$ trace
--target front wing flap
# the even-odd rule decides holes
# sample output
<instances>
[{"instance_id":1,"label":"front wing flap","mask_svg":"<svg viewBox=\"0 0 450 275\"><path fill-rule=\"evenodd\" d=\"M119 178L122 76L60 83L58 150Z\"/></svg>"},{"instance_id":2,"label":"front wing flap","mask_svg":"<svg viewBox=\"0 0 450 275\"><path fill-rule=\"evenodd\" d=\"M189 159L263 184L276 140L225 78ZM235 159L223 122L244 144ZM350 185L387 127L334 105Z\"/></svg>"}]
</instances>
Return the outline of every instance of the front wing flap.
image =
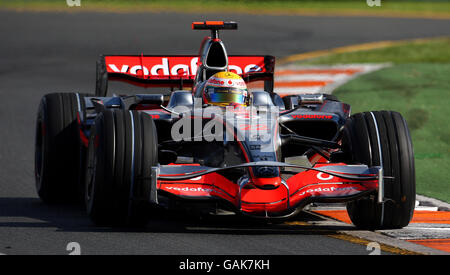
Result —
<instances>
[{"instance_id":1,"label":"front wing flap","mask_svg":"<svg viewBox=\"0 0 450 275\"><path fill-rule=\"evenodd\" d=\"M261 161L220 168L213 168L193 164L185 165L164 165L158 167L159 171L155 184L159 194L169 193L178 197L189 199L220 199L228 201L235 206L237 212L254 215L276 216L280 213L287 213L314 201L346 201L378 190L382 175L380 167L369 167L365 165L348 165L343 163L335 164L318 164L313 167L306 167L278 162ZM244 176L236 182L231 181L219 173L230 169L256 167L259 166L273 166L283 168L290 167L304 170L287 177L268 178L263 180L274 183L274 188L260 188L255 184L257 180L248 176ZM276 186L276 182L281 183Z\"/></svg>"}]
</instances>

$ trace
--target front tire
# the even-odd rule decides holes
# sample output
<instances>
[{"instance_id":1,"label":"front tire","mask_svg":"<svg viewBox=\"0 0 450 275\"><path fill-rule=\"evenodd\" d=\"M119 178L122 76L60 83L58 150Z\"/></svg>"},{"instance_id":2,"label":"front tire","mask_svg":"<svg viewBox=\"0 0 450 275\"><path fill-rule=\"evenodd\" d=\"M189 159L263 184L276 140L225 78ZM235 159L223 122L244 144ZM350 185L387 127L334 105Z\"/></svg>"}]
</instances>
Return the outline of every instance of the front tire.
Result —
<instances>
[{"instance_id":1,"label":"front tire","mask_svg":"<svg viewBox=\"0 0 450 275\"><path fill-rule=\"evenodd\" d=\"M407 226L412 218L415 205L415 173L413 149L410 134L405 120L399 113L391 111L376 111L355 114L348 119L344 132L343 145L350 154L352 163L361 163L370 166L383 166L384 177L393 177L384 179L384 193L385 203L379 204L373 196L347 203L347 210L354 225L363 229L397 229ZM380 156L380 144L381 146L381 159Z\"/></svg>"},{"instance_id":2,"label":"front tire","mask_svg":"<svg viewBox=\"0 0 450 275\"><path fill-rule=\"evenodd\" d=\"M41 101L39 107L36 124L35 149L35 176L37 193L43 202L48 203L55 203L75 201L79 196L80 192L79 188L82 181L82 168L84 165L83 148L80 139L80 130L77 118L79 111L84 112L84 96L76 93L52 93L44 96Z\"/></svg>"},{"instance_id":3,"label":"front tire","mask_svg":"<svg viewBox=\"0 0 450 275\"><path fill-rule=\"evenodd\" d=\"M144 226L148 218L147 211L147 202L152 190L148 180L142 180L151 177L151 167L156 165L158 160L157 141L157 133L155 124L150 116L142 112L119 110L105 110L97 117L90 136L87 159L86 180L86 208L89 215L96 225L119 226Z\"/></svg>"}]
</instances>

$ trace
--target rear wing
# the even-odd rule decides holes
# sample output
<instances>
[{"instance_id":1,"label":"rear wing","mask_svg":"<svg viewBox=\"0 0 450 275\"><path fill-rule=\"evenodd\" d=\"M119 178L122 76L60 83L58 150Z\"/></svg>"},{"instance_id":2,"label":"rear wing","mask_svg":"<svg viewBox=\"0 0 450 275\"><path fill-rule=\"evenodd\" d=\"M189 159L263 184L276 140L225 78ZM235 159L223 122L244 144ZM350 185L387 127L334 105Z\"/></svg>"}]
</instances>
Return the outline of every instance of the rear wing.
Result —
<instances>
[{"instance_id":1,"label":"rear wing","mask_svg":"<svg viewBox=\"0 0 450 275\"><path fill-rule=\"evenodd\" d=\"M142 87L167 87L183 89L185 87L191 87L195 86L195 79L198 67L200 66L199 56L189 55L175 55L171 56L153 55L102 55L97 62L96 91L96 96L106 96L109 81L119 81ZM273 82L275 61L275 57L271 56L237 56L228 56L229 63L228 68L229 71L239 74L247 83L255 81L263 80L265 89L271 93L273 90Z\"/></svg>"}]
</instances>

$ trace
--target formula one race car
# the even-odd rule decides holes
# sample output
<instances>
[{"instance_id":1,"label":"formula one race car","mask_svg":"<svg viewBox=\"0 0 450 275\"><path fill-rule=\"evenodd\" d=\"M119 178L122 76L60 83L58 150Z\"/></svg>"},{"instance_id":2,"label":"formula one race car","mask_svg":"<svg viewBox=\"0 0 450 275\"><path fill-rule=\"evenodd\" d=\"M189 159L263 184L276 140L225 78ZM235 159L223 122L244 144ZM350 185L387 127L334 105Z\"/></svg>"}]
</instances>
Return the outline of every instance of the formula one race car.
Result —
<instances>
[{"instance_id":1,"label":"formula one race car","mask_svg":"<svg viewBox=\"0 0 450 275\"><path fill-rule=\"evenodd\" d=\"M219 210L262 219L284 219L295 216L307 205L316 202L346 202L348 213L354 225L360 228L373 229L402 228L410 223L415 205L415 174L412 144L407 124L400 114L392 111L374 111L350 115L350 106L327 94L300 94L281 97L274 92L274 70L275 58L271 56L228 56L219 34L220 29L238 29L235 22L208 21L192 23L194 30L211 30L211 36L204 39L198 56L110 55L101 56L98 62L95 94L63 93L47 94L42 98L37 116L35 162L35 170L37 191L42 201L50 203L63 202L84 198L88 214L97 225L142 225L149 219L149 209L162 208L193 207L207 213L215 213ZM119 96L107 96L108 82L113 80L125 82L147 88L158 88L164 92ZM247 93L246 85L252 85L253 89Z\"/></svg>"}]
</instances>

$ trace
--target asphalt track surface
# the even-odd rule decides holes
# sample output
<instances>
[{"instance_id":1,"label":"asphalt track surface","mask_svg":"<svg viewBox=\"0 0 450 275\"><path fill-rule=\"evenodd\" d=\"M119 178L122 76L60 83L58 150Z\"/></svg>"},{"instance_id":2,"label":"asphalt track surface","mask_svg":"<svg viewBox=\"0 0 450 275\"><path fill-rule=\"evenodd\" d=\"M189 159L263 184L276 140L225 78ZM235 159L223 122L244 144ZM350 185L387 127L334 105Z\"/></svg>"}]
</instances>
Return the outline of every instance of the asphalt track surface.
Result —
<instances>
[{"instance_id":1,"label":"asphalt track surface","mask_svg":"<svg viewBox=\"0 0 450 275\"><path fill-rule=\"evenodd\" d=\"M0 253L11 254L68 254L66 247L69 242L79 242L83 254L360 254L369 254L364 246L328 237L329 233L340 229L335 227L309 228L298 226L247 224L232 220L200 221L177 217L163 218L152 223L142 232L133 232L94 227L79 206L47 206L41 203L37 197L34 185L34 137L35 117L40 97L49 92L93 92L95 81L95 62L99 54L141 54L196 54L205 31L191 31L190 24L194 20L217 19L235 20L239 22L239 31L225 31L222 36L230 54L270 54L279 57L310 51L381 40L391 40L450 35L450 20L340 17L260 16L211 14L207 17L200 14L186 14L164 13L153 14L59 13L37 13L0 11L0 190ZM309 220L314 218L303 213L297 220Z\"/></svg>"}]
</instances>

